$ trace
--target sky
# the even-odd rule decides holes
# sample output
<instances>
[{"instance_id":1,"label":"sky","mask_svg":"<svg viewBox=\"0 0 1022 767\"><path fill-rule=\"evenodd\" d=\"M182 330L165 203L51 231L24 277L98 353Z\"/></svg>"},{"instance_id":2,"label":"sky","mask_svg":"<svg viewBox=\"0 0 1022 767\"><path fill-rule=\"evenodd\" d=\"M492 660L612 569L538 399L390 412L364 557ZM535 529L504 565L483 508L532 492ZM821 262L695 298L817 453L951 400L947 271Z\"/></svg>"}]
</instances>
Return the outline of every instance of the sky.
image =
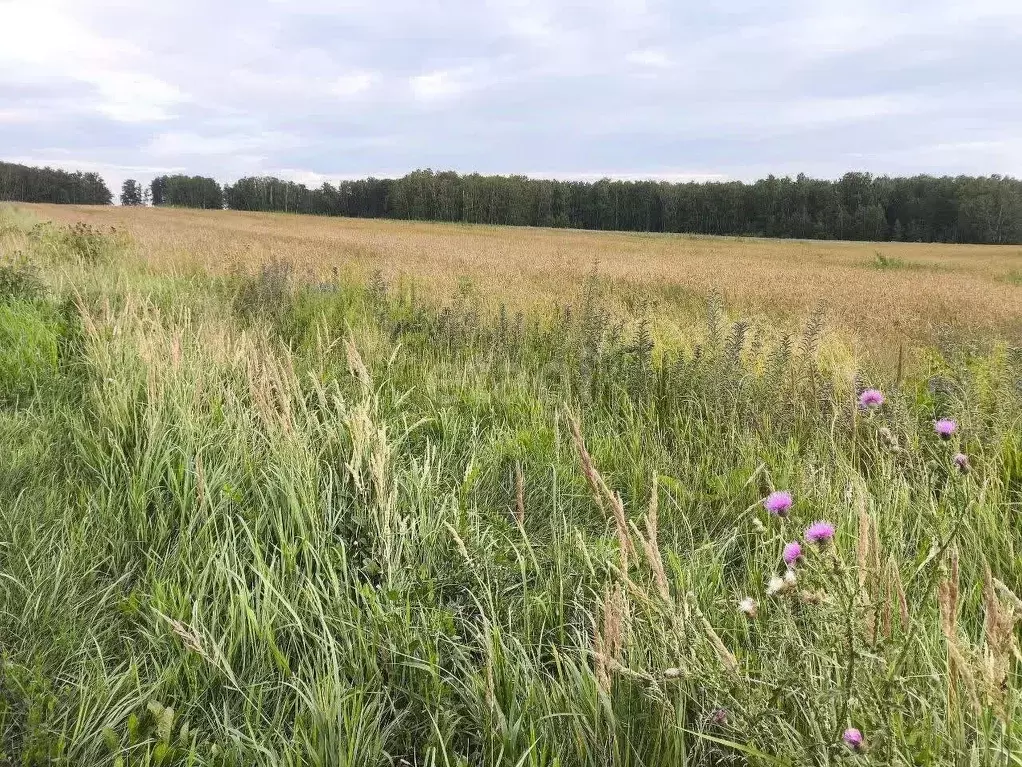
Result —
<instances>
[{"instance_id":1,"label":"sky","mask_svg":"<svg viewBox=\"0 0 1022 767\"><path fill-rule=\"evenodd\" d=\"M420 167L565 178L743 179L800 173L834 179L845 172L1022 175L1022 0L736 0L714 3L679 0L200 0L0 0L0 160L100 172L115 191L126 177L146 180L163 173L202 174L224 181L268 173L308 183L368 176L398 176Z\"/></svg>"}]
</instances>

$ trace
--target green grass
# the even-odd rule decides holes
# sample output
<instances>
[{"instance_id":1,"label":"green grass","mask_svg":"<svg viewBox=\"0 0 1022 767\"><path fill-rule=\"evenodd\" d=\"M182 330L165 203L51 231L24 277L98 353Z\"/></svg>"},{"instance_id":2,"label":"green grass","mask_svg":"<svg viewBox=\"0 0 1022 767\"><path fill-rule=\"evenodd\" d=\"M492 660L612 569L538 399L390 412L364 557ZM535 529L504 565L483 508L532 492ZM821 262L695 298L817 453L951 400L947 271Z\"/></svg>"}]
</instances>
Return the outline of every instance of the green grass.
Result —
<instances>
[{"instance_id":1,"label":"green grass","mask_svg":"<svg viewBox=\"0 0 1022 767\"><path fill-rule=\"evenodd\" d=\"M571 307L528 316L491 309L463 289L445 307L421 302L406 285L304 284L282 263L250 276L181 278L145 272L106 234L19 236L16 224L0 240L10 260L16 248L45 286L41 293L4 295L0 313L0 643L0 763L83 765L710 765L835 764L1017 764L1019 713L1012 598L1022 585L1022 353L1012 348L926 350L908 378L898 383L865 366L857 374L822 361L820 316L798 337L769 341L744 322L728 322L716 300L683 348L655 336L645 315L610 317L597 279L586 280ZM818 518L836 523L835 545L806 553L794 591L767 597L767 578L783 572L780 549ZM767 517L760 500L772 489L790 489L797 500L787 521ZM886 406L868 414L854 407L855 389L869 383L885 390ZM840 741L849 725L864 731L869 752L854 756ZM952 441L937 440L931 422L946 415L961 425ZM574 418L594 467L591 488L570 425ZM970 455L971 471L961 475L950 459L958 449ZM745 595L759 602L755 619L737 610Z\"/></svg>"},{"instance_id":2,"label":"green grass","mask_svg":"<svg viewBox=\"0 0 1022 767\"><path fill-rule=\"evenodd\" d=\"M934 271L942 271L948 268L945 264L934 262L923 263L908 261L902 258L887 255L879 251L875 251L874 258L868 262L868 266L874 269L883 271L892 270L911 270Z\"/></svg>"}]
</instances>

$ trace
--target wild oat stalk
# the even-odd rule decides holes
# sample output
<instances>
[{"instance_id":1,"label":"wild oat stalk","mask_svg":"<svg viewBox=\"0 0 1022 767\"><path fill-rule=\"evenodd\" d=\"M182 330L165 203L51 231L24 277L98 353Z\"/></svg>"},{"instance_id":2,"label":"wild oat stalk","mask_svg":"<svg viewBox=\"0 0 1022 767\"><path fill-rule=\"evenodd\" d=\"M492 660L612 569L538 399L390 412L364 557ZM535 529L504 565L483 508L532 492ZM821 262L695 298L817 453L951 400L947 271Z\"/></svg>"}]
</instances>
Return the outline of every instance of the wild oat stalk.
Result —
<instances>
[{"instance_id":1,"label":"wild oat stalk","mask_svg":"<svg viewBox=\"0 0 1022 767\"><path fill-rule=\"evenodd\" d=\"M622 572L628 573L629 556L633 551L628 522L620 494L611 491L596 468L584 443L578 423L574 416L569 413L567 418L573 441L579 456L583 471L595 499L604 510L610 512L614 520L619 544L620 568Z\"/></svg>"}]
</instances>

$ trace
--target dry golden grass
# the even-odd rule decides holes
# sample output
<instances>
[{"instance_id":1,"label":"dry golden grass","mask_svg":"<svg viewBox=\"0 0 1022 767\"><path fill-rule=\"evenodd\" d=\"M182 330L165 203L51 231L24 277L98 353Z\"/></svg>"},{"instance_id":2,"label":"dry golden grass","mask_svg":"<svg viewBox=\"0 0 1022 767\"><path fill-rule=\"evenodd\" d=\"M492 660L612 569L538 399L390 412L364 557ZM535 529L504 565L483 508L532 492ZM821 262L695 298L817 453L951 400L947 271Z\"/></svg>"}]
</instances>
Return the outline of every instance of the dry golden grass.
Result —
<instances>
[{"instance_id":1,"label":"dry golden grass","mask_svg":"<svg viewBox=\"0 0 1022 767\"><path fill-rule=\"evenodd\" d=\"M1010 336L1022 331L1022 246L998 246L807 241L600 232L352 219L221 211L74 206L26 205L37 217L63 222L83 221L96 226L126 228L137 244L140 255L156 268L184 272L196 269L220 271L253 266L273 257L290 260L302 269L325 275L335 267L348 274L366 274L379 268L389 280L410 279L427 291L449 296L464 277L483 295L518 305L570 300L595 264L621 301L633 305L646 300L659 305L661 312L689 313L714 289L739 312L778 318L803 318L824 300L832 327L844 329L849 336L883 341L930 340L946 330L974 336ZM875 267L877 251L897 262L891 269Z\"/></svg>"}]
</instances>

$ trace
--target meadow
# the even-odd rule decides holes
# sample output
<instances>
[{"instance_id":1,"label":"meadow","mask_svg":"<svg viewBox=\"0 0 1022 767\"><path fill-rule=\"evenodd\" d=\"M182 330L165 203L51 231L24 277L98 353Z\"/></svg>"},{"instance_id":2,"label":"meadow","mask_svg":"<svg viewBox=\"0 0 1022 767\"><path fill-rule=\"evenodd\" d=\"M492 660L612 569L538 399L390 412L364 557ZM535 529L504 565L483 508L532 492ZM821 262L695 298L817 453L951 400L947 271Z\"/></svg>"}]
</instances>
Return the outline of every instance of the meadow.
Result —
<instances>
[{"instance_id":1,"label":"meadow","mask_svg":"<svg viewBox=\"0 0 1022 767\"><path fill-rule=\"evenodd\" d=\"M619 765L1020 765L1019 624L1022 614L1022 363L1018 248L695 238L330 219L278 215L32 205L0 210L0 764L38 765L388 765L556 767Z\"/></svg>"}]
</instances>

